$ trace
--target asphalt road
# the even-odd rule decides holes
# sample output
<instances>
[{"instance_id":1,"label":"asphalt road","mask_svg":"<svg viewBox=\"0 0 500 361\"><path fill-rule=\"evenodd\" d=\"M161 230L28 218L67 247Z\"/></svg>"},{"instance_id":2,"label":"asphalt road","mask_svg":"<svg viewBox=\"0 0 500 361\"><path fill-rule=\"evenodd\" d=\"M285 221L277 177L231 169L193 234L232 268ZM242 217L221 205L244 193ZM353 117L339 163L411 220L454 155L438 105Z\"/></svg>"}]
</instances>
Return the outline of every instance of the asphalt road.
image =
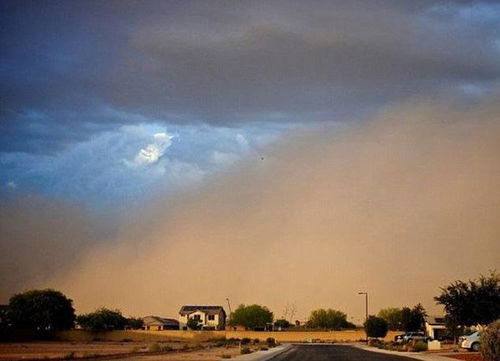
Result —
<instances>
[{"instance_id":1,"label":"asphalt road","mask_svg":"<svg viewBox=\"0 0 500 361\"><path fill-rule=\"evenodd\" d=\"M353 361L407 361L416 360L411 358L400 356L396 356L368 351L349 346L337 345L296 345L291 349L275 357L270 361Z\"/></svg>"}]
</instances>

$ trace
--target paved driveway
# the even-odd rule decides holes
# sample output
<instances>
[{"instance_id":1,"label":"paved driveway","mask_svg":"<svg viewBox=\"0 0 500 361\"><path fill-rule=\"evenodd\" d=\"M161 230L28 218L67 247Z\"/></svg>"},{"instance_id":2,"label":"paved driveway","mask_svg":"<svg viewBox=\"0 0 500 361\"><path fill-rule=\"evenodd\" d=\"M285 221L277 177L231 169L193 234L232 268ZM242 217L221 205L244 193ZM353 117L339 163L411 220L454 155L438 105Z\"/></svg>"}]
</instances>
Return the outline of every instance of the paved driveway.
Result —
<instances>
[{"instance_id":1,"label":"paved driveway","mask_svg":"<svg viewBox=\"0 0 500 361\"><path fill-rule=\"evenodd\" d=\"M339 345L296 345L291 349L275 357L270 361L409 361L416 360L411 358L400 356L384 354L372 352L349 346Z\"/></svg>"}]
</instances>

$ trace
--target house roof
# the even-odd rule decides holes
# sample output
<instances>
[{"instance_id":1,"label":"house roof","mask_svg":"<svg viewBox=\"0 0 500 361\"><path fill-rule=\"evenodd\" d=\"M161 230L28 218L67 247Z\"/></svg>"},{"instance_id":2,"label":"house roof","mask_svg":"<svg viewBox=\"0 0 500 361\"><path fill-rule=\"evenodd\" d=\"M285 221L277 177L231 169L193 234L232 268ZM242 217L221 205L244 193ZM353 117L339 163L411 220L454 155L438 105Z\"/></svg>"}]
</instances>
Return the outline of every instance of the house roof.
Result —
<instances>
[{"instance_id":1,"label":"house roof","mask_svg":"<svg viewBox=\"0 0 500 361\"><path fill-rule=\"evenodd\" d=\"M174 319L164 318L156 316L147 316L143 318L144 325L150 326L155 325L159 325L158 326L162 325L167 326L178 326L179 324L178 320Z\"/></svg>"},{"instance_id":2,"label":"house roof","mask_svg":"<svg viewBox=\"0 0 500 361\"><path fill-rule=\"evenodd\" d=\"M445 317L443 316L426 316L426 318L425 319L428 324L433 325L444 325L445 323Z\"/></svg>"},{"instance_id":3,"label":"house roof","mask_svg":"<svg viewBox=\"0 0 500 361\"><path fill-rule=\"evenodd\" d=\"M189 305L184 305L186 306L182 306L179 312L180 315L185 315L190 314L197 311L201 311L207 314L219 314L221 311L225 316L226 314L222 306L211 306Z\"/></svg>"}]
</instances>

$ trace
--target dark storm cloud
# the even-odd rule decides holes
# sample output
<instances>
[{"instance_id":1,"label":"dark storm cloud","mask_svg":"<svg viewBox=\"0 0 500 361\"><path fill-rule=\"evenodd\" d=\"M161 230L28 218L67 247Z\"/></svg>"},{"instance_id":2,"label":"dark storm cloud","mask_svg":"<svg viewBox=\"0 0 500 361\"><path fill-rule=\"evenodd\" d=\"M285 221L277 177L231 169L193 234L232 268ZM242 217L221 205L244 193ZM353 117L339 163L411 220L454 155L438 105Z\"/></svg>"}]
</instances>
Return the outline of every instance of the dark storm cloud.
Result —
<instances>
[{"instance_id":1,"label":"dark storm cloud","mask_svg":"<svg viewBox=\"0 0 500 361\"><path fill-rule=\"evenodd\" d=\"M1 150L44 152L119 124L134 123L135 119L111 117L105 110L111 108L177 123L204 122L227 125L251 121L335 120L364 113L381 105L413 95L426 94L468 86L484 89L500 75L498 39L499 6L493 3L464 1L440 2L386 1L245 2L125 1L87 2L29 1L1 3L1 122Z\"/></svg>"}]
</instances>

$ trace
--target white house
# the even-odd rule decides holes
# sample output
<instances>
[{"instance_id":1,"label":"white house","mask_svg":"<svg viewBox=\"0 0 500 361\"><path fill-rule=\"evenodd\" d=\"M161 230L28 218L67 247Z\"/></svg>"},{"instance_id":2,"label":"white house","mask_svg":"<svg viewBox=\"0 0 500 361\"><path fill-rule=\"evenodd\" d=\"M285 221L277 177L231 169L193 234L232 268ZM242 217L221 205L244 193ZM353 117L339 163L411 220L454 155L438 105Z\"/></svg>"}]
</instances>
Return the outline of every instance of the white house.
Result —
<instances>
[{"instance_id":1,"label":"white house","mask_svg":"<svg viewBox=\"0 0 500 361\"><path fill-rule=\"evenodd\" d=\"M447 329L445 324L445 320L443 316L428 316L426 317L425 318L425 327L427 336L428 336L435 340L441 340L444 335L445 334Z\"/></svg>"},{"instance_id":2,"label":"white house","mask_svg":"<svg viewBox=\"0 0 500 361\"><path fill-rule=\"evenodd\" d=\"M204 306L191 305L187 306L182 306L179 312L179 325L180 329L187 329L187 324L188 320L192 318L198 320L200 325L202 329L209 330L224 330L225 328L226 314L222 306Z\"/></svg>"}]
</instances>

